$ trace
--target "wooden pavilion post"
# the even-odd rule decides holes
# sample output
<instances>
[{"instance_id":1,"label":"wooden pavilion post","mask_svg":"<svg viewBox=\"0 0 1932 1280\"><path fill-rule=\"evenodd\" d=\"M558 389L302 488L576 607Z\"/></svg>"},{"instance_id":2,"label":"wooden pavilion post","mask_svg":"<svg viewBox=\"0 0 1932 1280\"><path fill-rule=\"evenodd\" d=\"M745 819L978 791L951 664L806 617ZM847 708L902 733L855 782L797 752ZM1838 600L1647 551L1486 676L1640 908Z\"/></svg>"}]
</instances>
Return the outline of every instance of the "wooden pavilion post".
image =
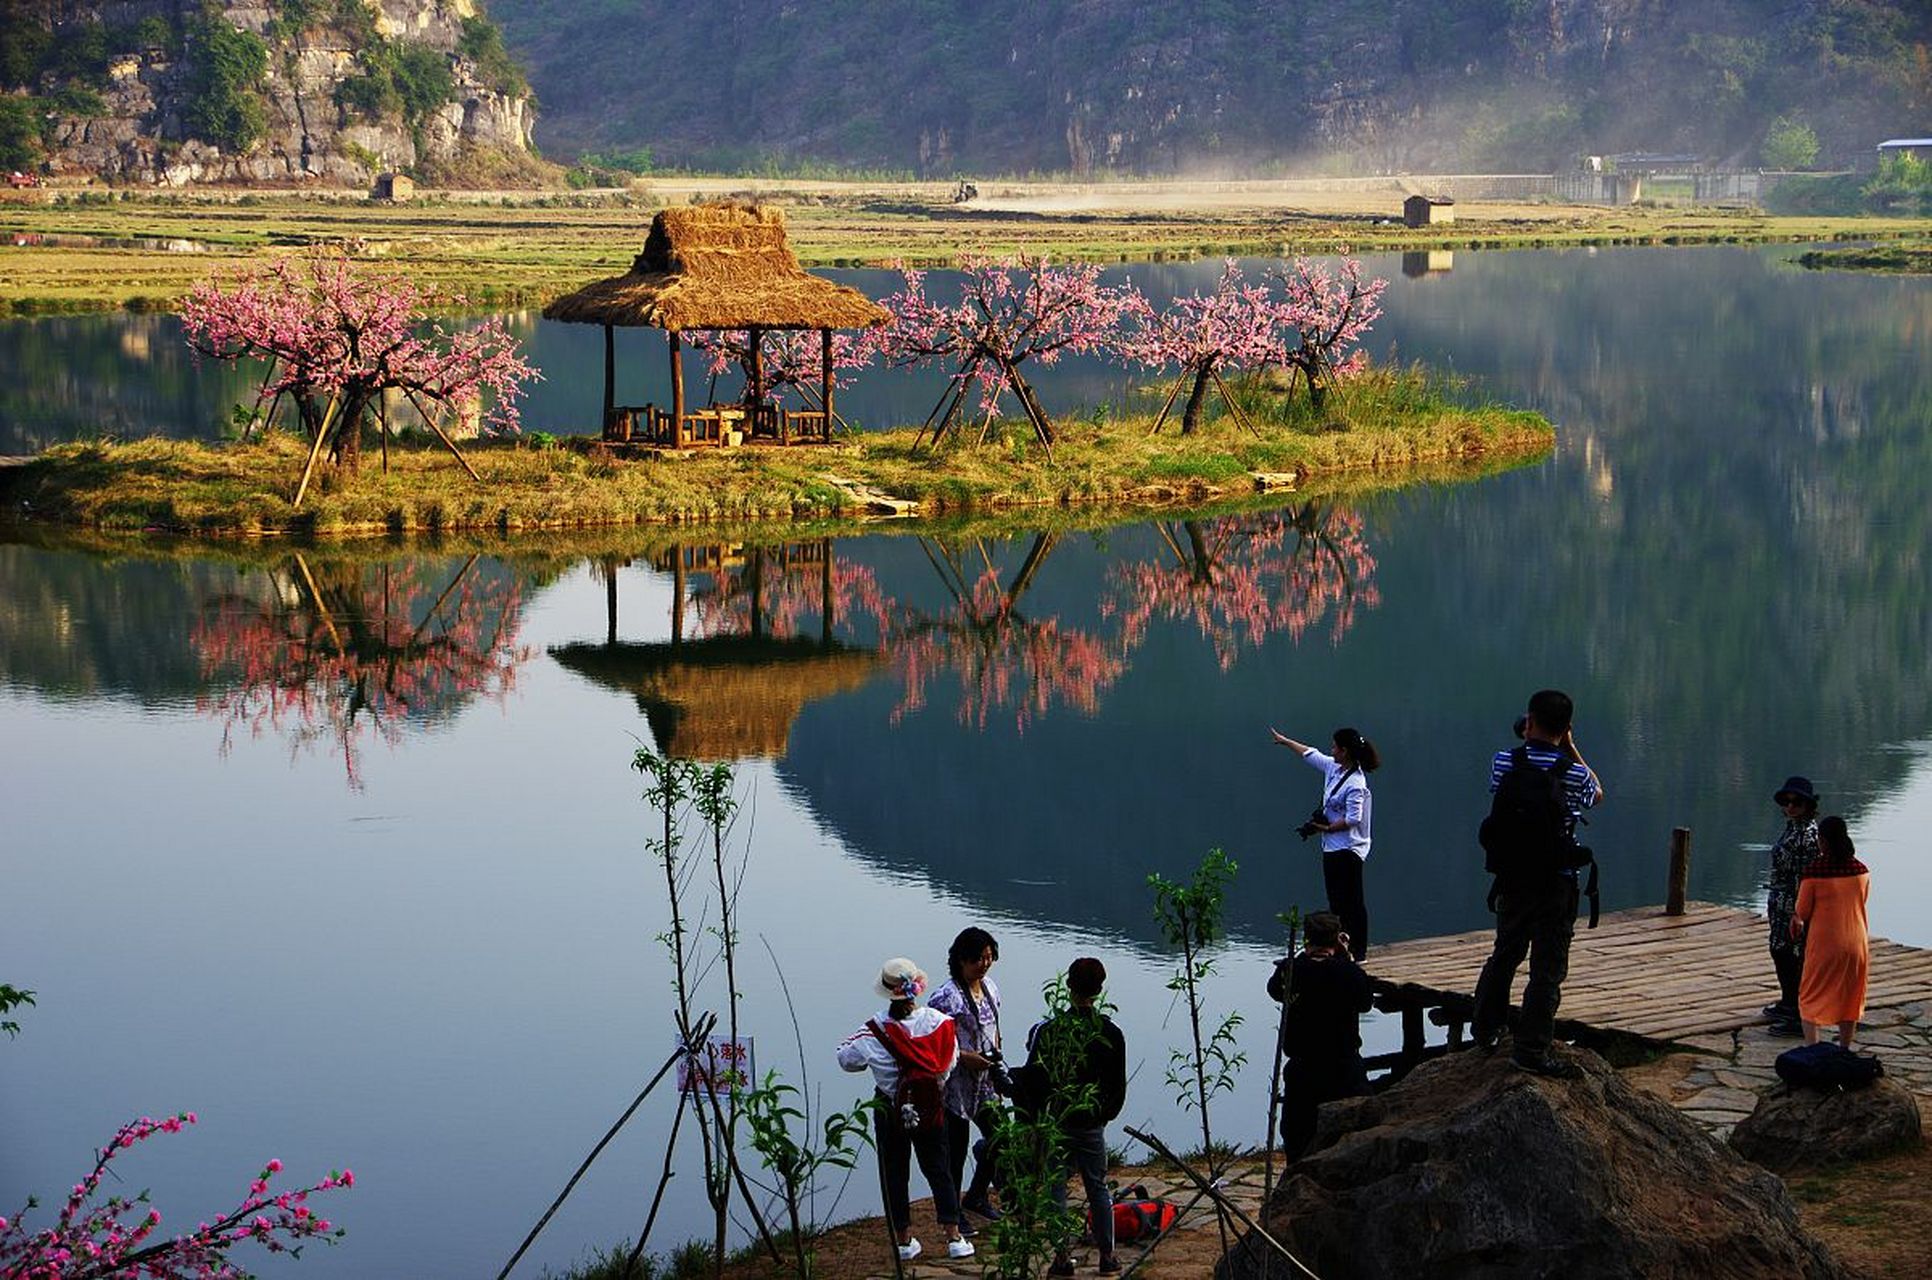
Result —
<instances>
[{"instance_id":1,"label":"wooden pavilion post","mask_svg":"<svg viewBox=\"0 0 1932 1280\"><path fill-rule=\"evenodd\" d=\"M605 440L613 439L613 423L615 407L614 346L614 326L606 322L603 326L604 342L604 381L602 435Z\"/></svg>"},{"instance_id":2,"label":"wooden pavilion post","mask_svg":"<svg viewBox=\"0 0 1932 1280\"><path fill-rule=\"evenodd\" d=\"M764 373L762 355L762 330L756 326L748 327L749 356L748 367L746 434L748 439L756 435L760 417L764 409Z\"/></svg>"},{"instance_id":3,"label":"wooden pavilion post","mask_svg":"<svg viewBox=\"0 0 1932 1280\"><path fill-rule=\"evenodd\" d=\"M682 445L684 431L685 395L681 359L681 338L678 330L667 330L672 388L670 446L675 447Z\"/></svg>"},{"instance_id":4,"label":"wooden pavilion post","mask_svg":"<svg viewBox=\"0 0 1932 1280\"><path fill-rule=\"evenodd\" d=\"M825 441L830 442L834 418L832 359L833 337L831 328L820 329L821 341L821 406L825 414L823 431Z\"/></svg>"}]
</instances>

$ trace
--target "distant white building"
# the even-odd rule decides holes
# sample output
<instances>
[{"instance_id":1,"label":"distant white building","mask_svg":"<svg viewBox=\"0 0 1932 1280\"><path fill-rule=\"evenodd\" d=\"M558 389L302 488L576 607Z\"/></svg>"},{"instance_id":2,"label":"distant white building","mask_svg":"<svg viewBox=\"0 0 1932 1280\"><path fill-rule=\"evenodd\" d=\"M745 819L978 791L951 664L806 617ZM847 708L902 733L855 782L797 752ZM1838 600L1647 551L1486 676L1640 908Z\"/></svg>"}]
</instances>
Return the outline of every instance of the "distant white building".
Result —
<instances>
[{"instance_id":1,"label":"distant white building","mask_svg":"<svg viewBox=\"0 0 1932 1280\"><path fill-rule=\"evenodd\" d=\"M1932 157L1932 138L1898 138L1881 142L1876 149L1881 160L1890 155L1909 155L1920 158Z\"/></svg>"}]
</instances>

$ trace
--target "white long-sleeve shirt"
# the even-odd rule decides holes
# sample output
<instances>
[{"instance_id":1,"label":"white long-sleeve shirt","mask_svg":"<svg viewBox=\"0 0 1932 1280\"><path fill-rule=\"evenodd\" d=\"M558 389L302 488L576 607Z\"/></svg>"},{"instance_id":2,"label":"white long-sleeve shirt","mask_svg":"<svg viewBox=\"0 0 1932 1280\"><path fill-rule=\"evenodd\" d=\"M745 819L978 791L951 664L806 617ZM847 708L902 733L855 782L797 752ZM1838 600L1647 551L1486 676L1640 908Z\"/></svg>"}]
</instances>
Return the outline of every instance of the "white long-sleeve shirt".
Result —
<instances>
[{"instance_id":1,"label":"white long-sleeve shirt","mask_svg":"<svg viewBox=\"0 0 1932 1280\"><path fill-rule=\"evenodd\" d=\"M1358 767L1350 767L1346 774L1334 758L1311 747L1301 758L1324 775L1323 815L1328 822L1344 821L1348 824L1344 830L1320 832L1322 852L1353 851L1359 859L1366 860L1370 853L1372 800L1365 774Z\"/></svg>"},{"instance_id":2,"label":"white long-sleeve shirt","mask_svg":"<svg viewBox=\"0 0 1932 1280\"><path fill-rule=\"evenodd\" d=\"M862 1027L837 1046L837 1061L844 1071L857 1072L871 1068L877 1090L889 1098L895 1097L900 1073L898 1061L867 1025ZM948 1019L948 1015L926 1006L918 1006L900 1023L914 1038L928 1034ZM949 1076L958 1063L957 1044L942 1080ZM880 1023L891 1021L888 1010L881 1009L875 1016Z\"/></svg>"}]
</instances>

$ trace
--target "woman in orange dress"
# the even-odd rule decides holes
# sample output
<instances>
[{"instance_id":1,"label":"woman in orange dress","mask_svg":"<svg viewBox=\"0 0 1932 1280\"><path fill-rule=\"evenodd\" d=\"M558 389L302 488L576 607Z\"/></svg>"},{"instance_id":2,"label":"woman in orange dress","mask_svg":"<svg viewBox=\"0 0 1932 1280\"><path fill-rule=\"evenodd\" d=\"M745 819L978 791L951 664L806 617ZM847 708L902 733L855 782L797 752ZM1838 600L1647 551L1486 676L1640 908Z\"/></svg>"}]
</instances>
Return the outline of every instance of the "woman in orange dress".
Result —
<instances>
[{"instance_id":1,"label":"woman in orange dress","mask_svg":"<svg viewBox=\"0 0 1932 1280\"><path fill-rule=\"evenodd\" d=\"M1804 936L1804 962L1799 994L1799 1011L1806 1043L1817 1043L1821 1025L1836 1023L1840 1045L1850 1050L1866 999L1868 968L1867 900L1869 893L1869 872L1857 858L1843 818L1832 814L1818 823L1819 856L1803 871L1792 927L1794 937Z\"/></svg>"}]
</instances>

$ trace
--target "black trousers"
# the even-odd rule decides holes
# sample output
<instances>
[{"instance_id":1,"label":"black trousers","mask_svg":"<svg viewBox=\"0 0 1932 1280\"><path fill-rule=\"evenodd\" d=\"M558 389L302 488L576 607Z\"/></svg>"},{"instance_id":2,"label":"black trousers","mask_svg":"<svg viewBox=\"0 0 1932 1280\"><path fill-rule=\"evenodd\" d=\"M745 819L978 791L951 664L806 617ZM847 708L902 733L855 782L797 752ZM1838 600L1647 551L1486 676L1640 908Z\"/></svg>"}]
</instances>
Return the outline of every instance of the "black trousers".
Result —
<instances>
[{"instance_id":1,"label":"black trousers","mask_svg":"<svg viewBox=\"0 0 1932 1280\"><path fill-rule=\"evenodd\" d=\"M989 1104L981 1107L971 1120L948 1111L945 1119L951 1173L954 1186L964 1188L961 1194L962 1202L983 1202L991 1183L996 1163L998 1148L995 1136L1001 1113L996 1106ZM964 1182L965 1161L972 1144L972 1132L976 1126L986 1143L975 1163L971 1184Z\"/></svg>"},{"instance_id":2,"label":"black trousers","mask_svg":"<svg viewBox=\"0 0 1932 1280\"><path fill-rule=\"evenodd\" d=\"M1797 1019L1798 996L1803 966L1803 953L1771 947L1770 953L1780 988L1780 1004L1790 1009L1790 1018Z\"/></svg>"},{"instance_id":3,"label":"black trousers","mask_svg":"<svg viewBox=\"0 0 1932 1280\"><path fill-rule=\"evenodd\" d=\"M944 1125L910 1133L898 1122L898 1109L881 1093L882 1102L874 1115L876 1144L880 1163L886 1216L896 1233L910 1226L909 1193L910 1163L914 1154L932 1192L937 1220L943 1225L957 1223L959 1216L956 1188L952 1178Z\"/></svg>"},{"instance_id":4,"label":"black trousers","mask_svg":"<svg viewBox=\"0 0 1932 1280\"><path fill-rule=\"evenodd\" d=\"M1350 937L1350 952L1358 963L1365 958L1368 941L1368 920L1363 881L1364 861L1351 850L1323 852L1323 875L1330 911L1338 916Z\"/></svg>"},{"instance_id":5,"label":"black trousers","mask_svg":"<svg viewBox=\"0 0 1932 1280\"><path fill-rule=\"evenodd\" d=\"M1507 1023L1511 985L1527 953L1530 971L1515 1037L1515 1054L1535 1058L1546 1053L1553 1038L1553 1025L1567 971L1579 899L1579 884L1573 877L1557 876L1524 885L1499 885L1496 897L1497 933L1492 953L1484 966L1475 993L1472 1032L1479 1042L1499 1035Z\"/></svg>"},{"instance_id":6,"label":"black trousers","mask_svg":"<svg viewBox=\"0 0 1932 1280\"><path fill-rule=\"evenodd\" d=\"M1282 1086L1281 1137L1284 1156L1291 1161L1302 1155L1315 1135L1318 1108L1321 1103L1367 1094L1368 1086L1364 1065L1359 1055L1351 1053L1345 1057L1324 1059L1312 1056L1290 1059L1284 1068Z\"/></svg>"}]
</instances>

